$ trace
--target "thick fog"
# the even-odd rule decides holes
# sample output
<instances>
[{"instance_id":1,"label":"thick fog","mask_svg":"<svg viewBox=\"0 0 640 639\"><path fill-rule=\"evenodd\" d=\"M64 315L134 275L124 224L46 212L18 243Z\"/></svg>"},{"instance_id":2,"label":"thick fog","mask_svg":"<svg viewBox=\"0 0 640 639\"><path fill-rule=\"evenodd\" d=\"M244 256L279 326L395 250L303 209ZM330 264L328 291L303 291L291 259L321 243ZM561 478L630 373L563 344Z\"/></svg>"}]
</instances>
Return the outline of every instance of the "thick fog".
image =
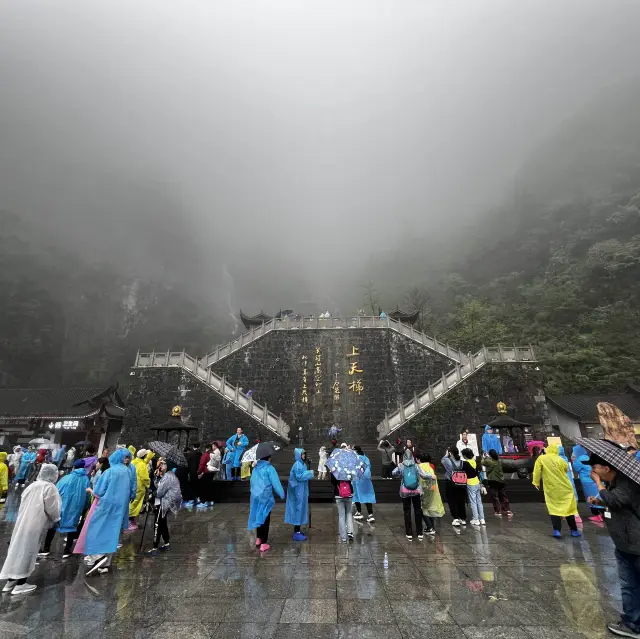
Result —
<instances>
[{"instance_id":1,"label":"thick fog","mask_svg":"<svg viewBox=\"0 0 640 639\"><path fill-rule=\"evenodd\" d=\"M367 280L361 266L369 256L395 249L404 237L447 233L504 196L522 163L544 137L608 86L640 71L640 4L633 0L395 0L249 1L187 0L5 0L0 9L0 207L41 223L60 241L94 259L108 259L125 271L189 282L191 290L210 301L258 312L251 300L270 280L296 291L294 300L321 298L329 305L343 287ZM281 297L268 312L288 303Z\"/></svg>"}]
</instances>

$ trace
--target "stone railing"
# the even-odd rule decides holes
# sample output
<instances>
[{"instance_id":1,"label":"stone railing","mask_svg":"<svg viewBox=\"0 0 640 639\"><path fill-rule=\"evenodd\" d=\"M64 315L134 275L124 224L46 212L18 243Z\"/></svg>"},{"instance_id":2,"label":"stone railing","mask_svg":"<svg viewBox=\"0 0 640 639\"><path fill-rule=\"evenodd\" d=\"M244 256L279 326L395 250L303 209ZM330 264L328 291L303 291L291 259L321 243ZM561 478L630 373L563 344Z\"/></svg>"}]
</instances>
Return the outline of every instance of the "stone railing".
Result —
<instances>
[{"instance_id":1,"label":"stone railing","mask_svg":"<svg viewBox=\"0 0 640 639\"><path fill-rule=\"evenodd\" d=\"M405 336L423 346L446 357L459 364L467 363L467 355L410 326L389 318L382 318L375 316L330 317L330 318L287 316L280 319L272 319L258 326L243 334L237 339L217 348L202 359L204 366L208 367L236 352L246 347L258 339L273 331L280 330L331 329L335 330L354 329L389 329Z\"/></svg>"},{"instance_id":2,"label":"stone railing","mask_svg":"<svg viewBox=\"0 0 640 639\"><path fill-rule=\"evenodd\" d=\"M414 394L414 399L405 404L399 404L399 410L387 416L377 427L380 438L385 438L415 417L451 390L457 387L485 365L489 363L528 363L535 362L535 355L532 347L510 347L504 348L500 346L493 348L483 347L479 352L472 356L467 356L466 361L463 365L457 365L447 373L442 373L442 378L419 394Z\"/></svg>"},{"instance_id":3,"label":"stone railing","mask_svg":"<svg viewBox=\"0 0 640 639\"><path fill-rule=\"evenodd\" d=\"M192 357L184 352L168 352L137 353L134 368L151 368L178 367L191 374L218 394L267 428L279 437L288 442L290 427L279 417L268 410L266 404L262 406L254 401L252 397L246 397L239 387L231 385L226 381L225 376L218 376L209 368L203 366L202 360Z\"/></svg>"}]
</instances>

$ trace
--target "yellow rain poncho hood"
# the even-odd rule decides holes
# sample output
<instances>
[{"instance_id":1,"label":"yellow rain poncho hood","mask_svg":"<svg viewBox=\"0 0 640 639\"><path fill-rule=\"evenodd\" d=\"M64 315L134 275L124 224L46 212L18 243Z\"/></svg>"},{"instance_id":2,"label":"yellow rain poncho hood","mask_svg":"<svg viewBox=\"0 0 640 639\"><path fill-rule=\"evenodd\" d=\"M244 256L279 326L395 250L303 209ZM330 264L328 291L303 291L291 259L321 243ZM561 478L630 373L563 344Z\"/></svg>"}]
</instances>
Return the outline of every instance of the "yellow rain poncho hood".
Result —
<instances>
[{"instance_id":1,"label":"yellow rain poncho hood","mask_svg":"<svg viewBox=\"0 0 640 639\"><path fill-rule=\"evenodd\" d=\"M535 464L533 476L533 485L539 488L542 480L545 500L549 514L564 517L578 514L577 505L573 487L567 475L568 463L559 456L559 449L557 445L553 444L546 447L545 454L538 457Z\"/></svg>"}]
</instances>

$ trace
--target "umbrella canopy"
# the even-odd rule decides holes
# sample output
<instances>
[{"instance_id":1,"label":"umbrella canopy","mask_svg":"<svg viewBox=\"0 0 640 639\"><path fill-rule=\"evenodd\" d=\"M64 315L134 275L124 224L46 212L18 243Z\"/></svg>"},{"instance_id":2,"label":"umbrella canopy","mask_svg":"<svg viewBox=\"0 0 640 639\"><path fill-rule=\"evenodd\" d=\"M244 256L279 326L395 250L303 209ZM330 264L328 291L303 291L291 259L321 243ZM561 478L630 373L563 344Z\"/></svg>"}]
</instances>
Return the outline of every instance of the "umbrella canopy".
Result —
<instances>
[{"instance_id":1,"label":"umbrella canopy","mask_svg":"<svg viewBox=\"0 0 640 639\"><path fill-rule=\"evenodd\" d=\"M333 476L340 481L350 481L360 478L364 472L365 468L364 463L355 451L347 449L337 448L330 455L326 464Z\"/></svg>"},{"instance_id":2,"label":"umbrella canopy","mask_svg":"<svg viewBox=\"0 0 640 639\"><path fill-rule=\"evenodd\" d=\"M640 484L640 462L636 459L635 454L629 454L626 449L619 444L608 440L599 440L587 438L577 438L576 442L581 445L588 451L597 455L612 465L615 469L628 477L636 483Z\"/></svg>"},{"instance_id":3,"label":"umbrella canopy","mask_svg":"<svg viewBox=\"0 0 640 639\"><path fill-rule=\"evenodd\" d=\"M52 444L50 443L52 442L48 439L40 438L36 438L34 439L29 441L29 445Z\"/></svg>"},{"instance_id":4,"label":"umbrella canopy","mask_svg":"<svg viewBox=\"0 0 640 639\"><path fill-rule=\"evenodd\" d=\"M73 445L75 447L82 447L87 446L91 444L91 442L87 440L83 440L78 442Z\"/></svg>"},{"instance_id":5,"label":"umbrella canopy","mask_svg":"<svg viewBox=\"0 0 640 639\"><path fill-rule=\"evenodd\" d=\"M166 442L156 441L149 442L149 448L163 458L174 463L179 466L187 466L187 461L183 454L174 446Z\"/></svg>"},{"instance_id":6,"label":"umbrella canopy","mask_svg":"<svg viewBox=\"0 0 640 639\"><path fill-rule=\"evenodd\" d=\"M262 442L247 450L243 455L241 461L243 463L254 462L271 456L277 451L281 450L281 446L277 443L272 441Z\"/></svg>"}]
</instances>

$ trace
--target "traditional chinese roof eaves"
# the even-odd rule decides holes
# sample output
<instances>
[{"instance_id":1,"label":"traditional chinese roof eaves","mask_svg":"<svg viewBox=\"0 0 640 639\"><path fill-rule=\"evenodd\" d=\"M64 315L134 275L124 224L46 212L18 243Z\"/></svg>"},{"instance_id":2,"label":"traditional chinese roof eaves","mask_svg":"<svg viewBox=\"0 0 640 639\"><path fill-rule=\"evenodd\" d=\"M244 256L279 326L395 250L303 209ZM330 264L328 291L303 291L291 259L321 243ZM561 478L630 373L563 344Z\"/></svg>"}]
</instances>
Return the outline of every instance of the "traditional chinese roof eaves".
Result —
<instances>
[{"instance_id":1,"label":"traditional chinese roof eaves","mask_svg":"<svg viewBox=\"0 0 640 639\"><path fill-rule=\"evenodd\" d=\"M548 396L547 400L554 405L584 423L599 423L597 408L598 402L607 402L615 405L633 421L640 421L640 400L632 394L618 394L616 395L574 395Z\"/></svg>"}]
</instances>

